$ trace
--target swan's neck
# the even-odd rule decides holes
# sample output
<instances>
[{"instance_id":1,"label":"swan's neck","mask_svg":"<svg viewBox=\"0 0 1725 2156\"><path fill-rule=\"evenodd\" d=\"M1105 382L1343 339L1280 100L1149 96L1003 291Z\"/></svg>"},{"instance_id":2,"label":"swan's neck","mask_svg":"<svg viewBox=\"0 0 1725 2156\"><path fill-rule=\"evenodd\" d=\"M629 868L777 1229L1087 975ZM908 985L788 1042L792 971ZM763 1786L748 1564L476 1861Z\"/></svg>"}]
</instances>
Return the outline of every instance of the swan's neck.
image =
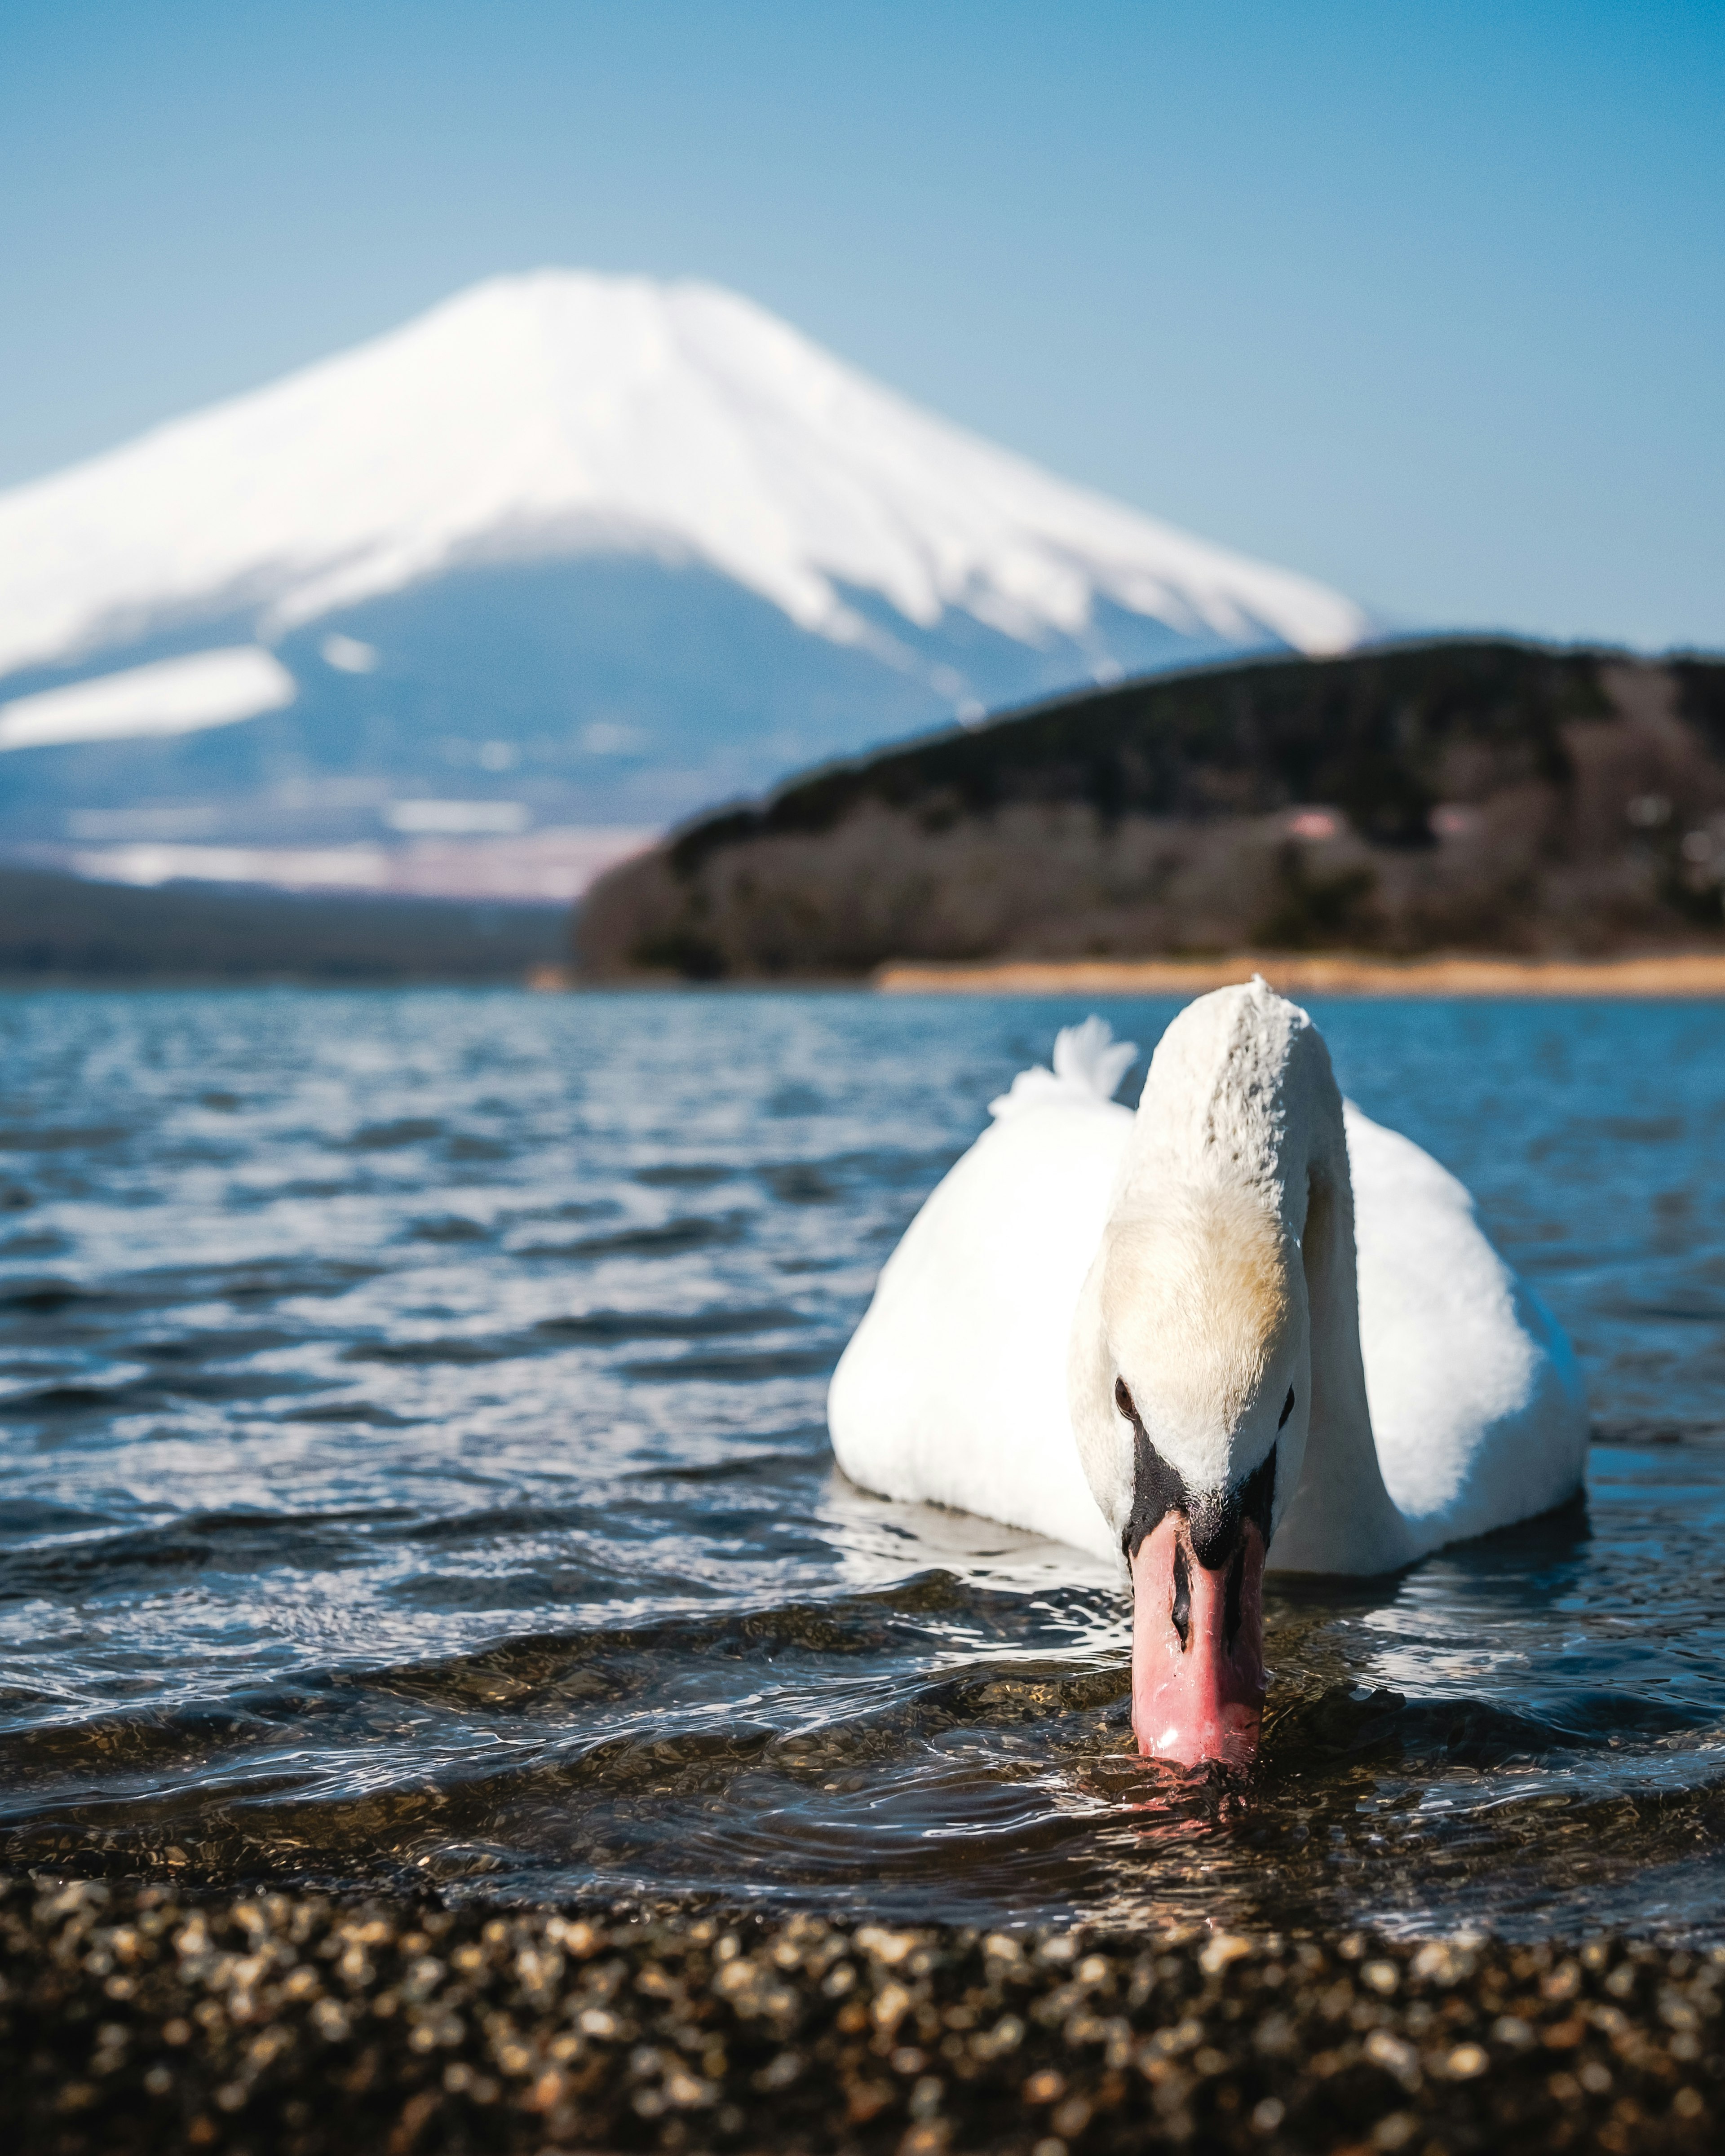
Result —
<instances>
[{"instance_id":1,"label":"swan's neck","mask_svg":"<svg viewBox=\"0 0 1725 2156\"><path fill-rule=\"evenodd\" d=\"M1170 1191L1224 1191L1247 1199L1276 1222L1296 1301L1303 1301L1310 1348L1303 1458L1277 1492L1277 1525L1269 1561L1277 1569L1351 1573L1393 1568L1409 1554L1407 1530L1383 1482L1368 1403L1360 1340L1353 1192L1341 1098L1322 1037L1296 1007L1262 988L1224 1001L1199 1024L1196 1006L1169 1030L1153 1061L1117 1189L1114 1217L1127 1220L1158 1204Z\"/></svg>"}]
</instances>

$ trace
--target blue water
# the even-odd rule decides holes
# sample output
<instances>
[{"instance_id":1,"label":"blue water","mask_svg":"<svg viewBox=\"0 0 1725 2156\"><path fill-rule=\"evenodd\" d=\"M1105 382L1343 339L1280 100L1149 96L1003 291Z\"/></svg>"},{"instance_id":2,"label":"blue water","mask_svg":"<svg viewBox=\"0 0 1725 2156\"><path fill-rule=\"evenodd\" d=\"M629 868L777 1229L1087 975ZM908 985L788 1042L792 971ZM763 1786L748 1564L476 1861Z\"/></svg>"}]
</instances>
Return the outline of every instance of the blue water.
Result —
<instances>
[{"instance_id":1,"label":"blue water","mask_svg":"<svg viewBox=\"0 0 1725 2156\"><path fill-rule=\"evenodd\" d=\"M1586 1507L1433 1559L1394 1581L1271 1592L1272 1716L1260 1771L1243 1791L1141 1767L1127 1728L1127 1611L1104 1567L983 1522L871 1499L836 1476L824 1435L824 1382L886 1252L1007 1081L1086 1006L1040 1000L270 991L0 997L0 1860L184 1880L433 1885L445 1892L649 1901L704 1895L992 1922L1071 1917L1583 1931L1605 1925L1725 1940L1725 1013L1714 1006L1346 1003L1315 1006L1348 1091L1465 1178L1494 1236L1570 1327L1588 1373L1597 1428ZM1147 1050L1173 1005L1103 1006Z\"/></svg>"}]
</instances>

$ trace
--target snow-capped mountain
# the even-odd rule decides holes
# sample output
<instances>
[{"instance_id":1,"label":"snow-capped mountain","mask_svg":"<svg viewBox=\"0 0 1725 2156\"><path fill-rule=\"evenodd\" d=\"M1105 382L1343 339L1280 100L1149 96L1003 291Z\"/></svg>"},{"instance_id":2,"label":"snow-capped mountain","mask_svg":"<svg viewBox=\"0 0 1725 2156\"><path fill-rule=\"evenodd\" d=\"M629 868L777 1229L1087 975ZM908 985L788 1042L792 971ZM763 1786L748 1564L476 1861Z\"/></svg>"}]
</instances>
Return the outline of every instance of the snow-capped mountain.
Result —
<instances>
[{"instance_id":1,"label":"snow-capped mountain","mask_svg":"<svg viewBox=\"0 0 1725 2156\"><path fill-rule=\"evenodd\" d=\"M1230 553L1054 477L882 389L746 300L706 285L547 271L480 284L391 334L0 498L0 834L8 843L203 839L400 844L425 835L656 824L815 759L1092 679L1262 647L1334 651L1365 633L1361 610L1314 582Z\"/></svg>"}]
</instances>

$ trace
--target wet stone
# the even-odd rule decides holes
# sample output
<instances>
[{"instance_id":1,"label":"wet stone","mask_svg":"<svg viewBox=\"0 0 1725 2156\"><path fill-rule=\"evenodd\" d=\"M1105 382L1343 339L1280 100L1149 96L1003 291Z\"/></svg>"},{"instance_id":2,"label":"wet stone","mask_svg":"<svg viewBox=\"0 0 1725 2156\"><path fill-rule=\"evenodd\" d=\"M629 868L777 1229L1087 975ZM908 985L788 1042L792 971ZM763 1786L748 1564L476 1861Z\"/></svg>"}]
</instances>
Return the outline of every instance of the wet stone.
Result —
<instances>
[{"instance_id":1,"label":"wet stone","mask_svg":"<svg viewBox=\"0 0 1725 2156\"><path fill-rule=\"evenodd\" d=\"M17 2156L118 2156L182 2148L254 2156L461 2151L878 2151L891 2156L1144 2150L1431 2152L1712 2152L1725 2141L1725 1954L1599 1938L1576 1950L1467 1935L1430 1941L1217 1933L993 1933L673 1912L346 1901L295 1892L233 1897L39 1876L0 1881L0 2080Z\"/></svg>"}]
</instances>

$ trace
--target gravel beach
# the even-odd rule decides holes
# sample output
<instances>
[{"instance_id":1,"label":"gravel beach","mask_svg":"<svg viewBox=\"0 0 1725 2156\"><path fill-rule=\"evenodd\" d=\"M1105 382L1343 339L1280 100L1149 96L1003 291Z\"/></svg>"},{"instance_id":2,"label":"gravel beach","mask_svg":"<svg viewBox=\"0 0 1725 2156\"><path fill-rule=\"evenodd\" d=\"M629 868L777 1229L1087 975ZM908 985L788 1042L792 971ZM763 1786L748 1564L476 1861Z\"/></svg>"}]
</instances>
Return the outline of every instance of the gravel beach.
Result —
<instances>
[{"instance_id":1,"label":"gravel beach","mask_svg":"<svg viewBox=\"0 0 1725 2156\"><path fill-rule=\"evenodd\" d=\"M1724 1956L1603 1939L1574 1948L1477 1939L998 1933L688 1914L639 1917L273 1893L249 1897L40 1877L0 1881L0 2085L19 2156L114 2156L128 2150L378 2152L540 2149L1007 2151L1046 2156L1165 2146L1195 2150L1679 2150L1717 2148L1725 2114Z\"/></svg>"}]
</instances>

